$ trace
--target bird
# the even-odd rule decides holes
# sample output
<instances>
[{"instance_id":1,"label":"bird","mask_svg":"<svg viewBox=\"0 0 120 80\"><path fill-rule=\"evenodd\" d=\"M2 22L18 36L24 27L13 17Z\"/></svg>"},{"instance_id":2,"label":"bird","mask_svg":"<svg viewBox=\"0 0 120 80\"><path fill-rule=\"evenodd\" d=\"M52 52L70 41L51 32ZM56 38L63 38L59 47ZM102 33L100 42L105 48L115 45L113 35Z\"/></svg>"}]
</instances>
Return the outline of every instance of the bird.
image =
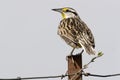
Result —
<instances>
[{"instance_id":1,"label":"bird","mask_svg":"<svg viewBox=\"0 0 120 80\"><path fill-rule=\"evenodd\" d=\"M91 30L88 27L84 21L82 21L78 14L76 10L70 7L65 7L61 8L56 8L51 10L61 13L62 17L62 19L59 24L57 33L66 43L72 47L72 52L71 50L70 55L73 55L74 50L76 49L83 48L81 49L90 55L94 55L96 54L95 47L95 42L94 37Z\"/></svg>"}]
</instances>

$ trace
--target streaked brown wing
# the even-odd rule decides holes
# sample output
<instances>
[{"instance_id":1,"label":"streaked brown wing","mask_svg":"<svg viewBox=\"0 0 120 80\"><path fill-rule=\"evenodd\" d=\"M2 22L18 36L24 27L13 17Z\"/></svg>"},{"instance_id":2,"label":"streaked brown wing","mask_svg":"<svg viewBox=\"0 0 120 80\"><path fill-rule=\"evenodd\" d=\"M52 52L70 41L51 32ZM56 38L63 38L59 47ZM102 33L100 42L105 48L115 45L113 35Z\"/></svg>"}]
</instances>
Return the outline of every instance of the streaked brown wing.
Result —
<instances>
[{"instance_id":1,"label":"streaked brown wing","mask_svg":"<svg viewBox=\"0 0 120 80\"><path fill-rule=\"evenodd\" d=\"M81 25L84 27L83 30L82 35L84 35L80 38L82 39L83 37L84 41L85 42L87 42L85 43L93 47L94 49L95 47L95 42L94 37L91 31L83 21L80 21Z\"/></svg>"},{"instance_id":2,"label":"streaked brown wing","mask_svg":"<svg viewBox=\"0 0 120 80\"><path fill-rule=\"evenodd\" d=\"M58 31L58 33L62 38L66 38L66 39L70 41L68 42L72 42L80 45L79 42L80 39L82 42L88 44L86 45L90 45L94 47L95 47L94 38L91 32L91 31L84 22L79 20L80 19L74 18L66 18L68 19L63 19L60 23Z\"/></svg>"}]
</instances>

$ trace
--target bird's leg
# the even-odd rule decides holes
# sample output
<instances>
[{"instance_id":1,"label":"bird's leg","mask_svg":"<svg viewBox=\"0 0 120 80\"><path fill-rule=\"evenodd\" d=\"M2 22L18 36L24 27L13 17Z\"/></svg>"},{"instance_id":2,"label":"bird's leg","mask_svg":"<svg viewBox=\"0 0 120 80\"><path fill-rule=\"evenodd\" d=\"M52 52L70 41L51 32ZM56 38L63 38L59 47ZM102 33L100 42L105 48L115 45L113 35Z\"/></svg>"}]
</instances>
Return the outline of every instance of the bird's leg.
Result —
<instances>
[{"instance_id":1,"label":"bird's leg","mask_svg":"<svg viewBox=\"0 0 120 80\"><path fill-rule=\"evenodd\" d=\"M79 53L77 54L81 54L81 56L84 51L84 49L81 49L83 50Z\"/></svg>"},{"instance_id":2,"label":"bird's leg","mask_svg":"<svg viewBox=\"0 0 120 80\"><path fill-rule=\"evenodd\" d=\"M83 55L81 54L85 51L84 50L83 48L81 52L76 54L77 55Z\"/></svg>"},{"instance_id":3,"label":"bird's leg","mask_svg":"<svg viewBox=\"0 0 120 80\"><path fill-rule=\"evenodd\" d=\"M72 61L74 62L73 57L72 56L75 49L74 47L70 53L70 55L67 55L72 57ZM68 60L67 56L66 58L66 60Z\"/></svg>"},{"instance_id":4,"label":"bird's leg","mask_svg":"<svg viewBox=\"0 0 120 80\"><path fill-rule=\"evenodd\" d=\"M73 48L70 54L70 56L72 56L75 49L76 48Z\"/></svg>"},{"instance_id":5,"label":"bird's leg","mask_svg":"<svg viewBox=\"0 0 120 80\"><path fill-rule=\"evenodd\" d=\"M70 55L72 59L72 61L75 65L75 62L72 55L73 55L73 53L75 49L76 48L73 48L70 54Z\"/></svg>"}]
</instances>

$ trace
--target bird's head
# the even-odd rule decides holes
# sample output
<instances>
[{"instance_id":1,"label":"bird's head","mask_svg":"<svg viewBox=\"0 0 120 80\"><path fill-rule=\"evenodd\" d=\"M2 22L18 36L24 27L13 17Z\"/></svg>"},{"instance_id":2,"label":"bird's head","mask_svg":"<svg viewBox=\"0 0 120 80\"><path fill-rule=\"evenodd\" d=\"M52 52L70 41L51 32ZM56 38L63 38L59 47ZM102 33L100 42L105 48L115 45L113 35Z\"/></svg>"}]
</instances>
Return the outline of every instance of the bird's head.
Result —
<instances>
[{"instance_id":1,"label":"bird's head","mask_svg":"<svg viewBox=\"0 0 120 80\"><path fill-rule=\"evenodd\" d=\"M78 15L76 11L72 8L68 7L66 7L62 8L52 9L53 11L60 12L62 15L63 19L68 18L74 17L78 17Z\"/></svg>"}]
</instances>

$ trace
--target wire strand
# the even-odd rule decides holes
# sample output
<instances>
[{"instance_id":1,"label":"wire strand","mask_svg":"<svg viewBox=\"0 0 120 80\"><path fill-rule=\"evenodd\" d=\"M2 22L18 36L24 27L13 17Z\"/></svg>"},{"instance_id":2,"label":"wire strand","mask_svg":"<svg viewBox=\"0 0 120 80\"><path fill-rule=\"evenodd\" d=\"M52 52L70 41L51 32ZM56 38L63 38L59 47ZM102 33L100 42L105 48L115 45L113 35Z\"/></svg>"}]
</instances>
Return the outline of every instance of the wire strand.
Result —
<instances>
[{"instance_id":1,"label":"wire strand","mask_svg":"<svg viewBox=\"0 0 120 80\"><path fill-rule=\"evenodd\" d=\"M41 79L54 78L59 78L64 79L62 78L69 76L74 75L76 74L67 74L63 75L54 76L50 76L36 77L30 77L20 78L22 77L8 79L0 79L1 80L21 80L34 79ZM87 76L100 77L109 77L120 76L120 73L118 74L105 75L101 75L89 73L82 73L82 75ZM81 75L81 74L80 73L80 75Z\"/></svg>"},{"instance_id":2,"label":"wire strand","mask_svg":"<svg viewBox=\"0 0 120 80\"><path fill-rule=\"evenodd\" d=\"M87 76L91 76L98 77L111 77L116 76L120 76L120 74L116 74L106 75L100 75L88 73L87 72Z\"/></svg>"}]
</instances>

